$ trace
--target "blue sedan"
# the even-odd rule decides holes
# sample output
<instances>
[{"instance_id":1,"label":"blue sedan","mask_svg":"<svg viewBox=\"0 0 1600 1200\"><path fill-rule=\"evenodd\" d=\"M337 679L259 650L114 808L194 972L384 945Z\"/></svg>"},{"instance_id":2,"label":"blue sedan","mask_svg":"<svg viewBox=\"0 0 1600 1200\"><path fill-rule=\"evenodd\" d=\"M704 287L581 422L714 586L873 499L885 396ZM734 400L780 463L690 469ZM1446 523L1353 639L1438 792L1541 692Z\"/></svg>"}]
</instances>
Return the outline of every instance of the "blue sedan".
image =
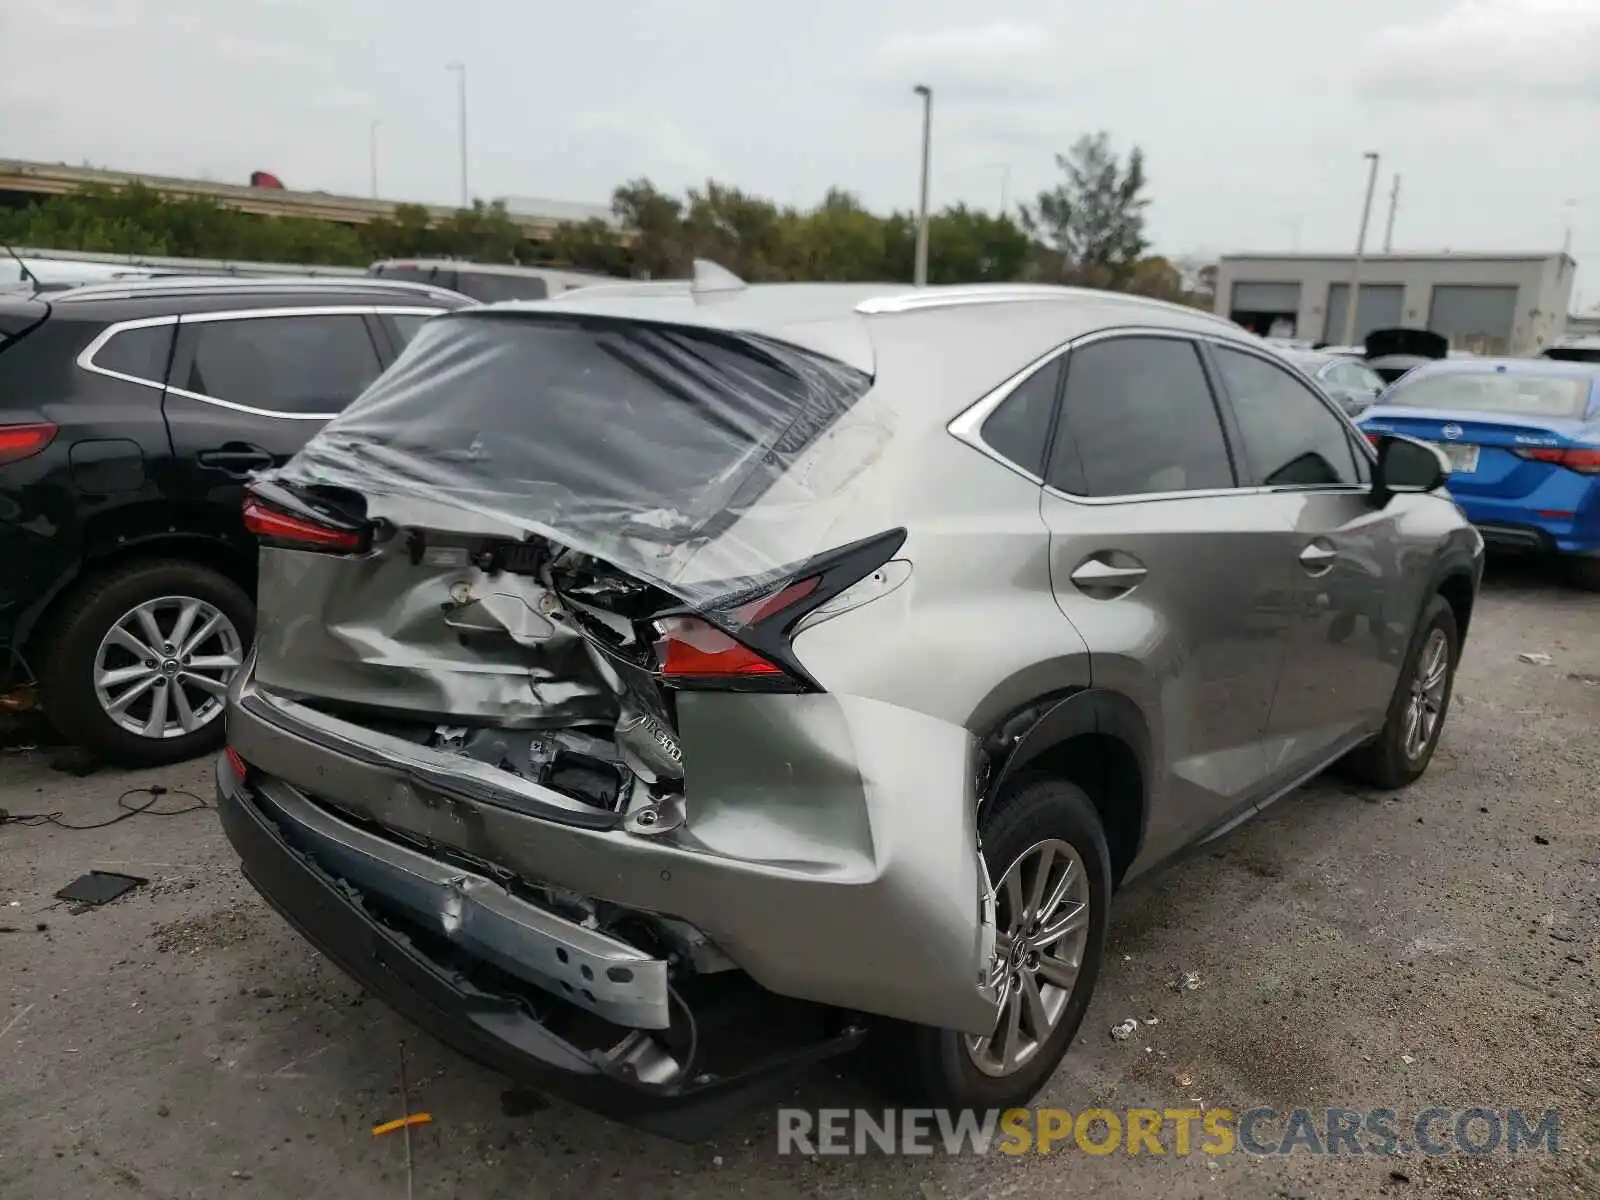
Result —
<instances>
[{"instance_id":1,"label":"blue sedan","mask_svg":"<svg viewBox=\"0 0 1600 1200\"><path fill-rule=\"evenodd\" d=\"M1384 392L1356 422L1372 439L1389 432L1426 440L1442 451L1450 463L1449 491L1491 547L1556 553L1567 558L1580 585L1600 590L1600 368L1593 364L1547 360L1449 359L1428 363L1409 372Z\"/></svg>"}]
</instances>

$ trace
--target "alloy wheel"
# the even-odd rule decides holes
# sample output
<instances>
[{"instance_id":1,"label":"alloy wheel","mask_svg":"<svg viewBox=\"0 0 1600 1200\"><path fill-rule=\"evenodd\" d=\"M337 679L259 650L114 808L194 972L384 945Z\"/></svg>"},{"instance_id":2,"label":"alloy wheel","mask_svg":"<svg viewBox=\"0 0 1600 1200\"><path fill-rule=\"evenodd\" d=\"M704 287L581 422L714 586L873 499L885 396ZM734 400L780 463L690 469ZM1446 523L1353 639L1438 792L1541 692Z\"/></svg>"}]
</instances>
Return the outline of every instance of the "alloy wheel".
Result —
<instances>
[{"instance_id":1,"label":"alloy wheel","mask_svg":"<svg viewBox=\"0 0 1600 1200\"><path fill-rule=\"evenodd\" d=\"M1008 867L997 889L996 955L990 980L999 997L997 1026L989 1035L964 1038L968 1055L979 1072L992 1077L1006 1077L1023 1068L1038 1054L1059 1025L1074 988L1088 943L1091 896L1089 880L1081 856L1069 843L1048 839L1029 848Z\"/></svg>"},{"instance_id":2,"label":"alloy wheel","mask_svg":"<svg viewBox=\"0 0 1600 1200\"><path fill-rule=\"evenodd\" d=\"M1442 629L1433 629L1423 647L1411 683L1405 714L1403 749L1408 760L1415 762L1423 756L1433 737L1442 713L1450 666L1449 640Z\"/></svg>"},{"instance_id":3,"label":"alloy wheel","mask_svg":"<svg viewBox=\"0 0 1600 1200\"><path fill-rule=\"evenodd\" d=\"M97 649L94 661L94 689L103 712L124 731L145 738L177 738L197 732L221 717L228 685L244 661L242 640L233 622L216 606L193 597L165 596L140 604L114 622Z\"/></svg>"}]
</instances>

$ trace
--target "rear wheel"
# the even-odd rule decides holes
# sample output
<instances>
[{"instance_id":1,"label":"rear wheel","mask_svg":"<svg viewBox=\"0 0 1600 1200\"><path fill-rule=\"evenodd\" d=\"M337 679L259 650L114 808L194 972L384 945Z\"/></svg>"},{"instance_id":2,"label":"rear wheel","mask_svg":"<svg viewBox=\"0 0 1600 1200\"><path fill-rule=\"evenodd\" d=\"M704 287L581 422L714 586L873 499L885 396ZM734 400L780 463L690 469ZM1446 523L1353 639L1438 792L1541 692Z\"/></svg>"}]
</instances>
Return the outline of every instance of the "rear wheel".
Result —
<instances>
[{"instance_id":1,"label":"rear wheel","mask_svg":"<svg viewBox=\"0 0 1600 1200\"><path fill-rule=\"evenodd\" d=\"M1111 866L1102 825L1092 803L1080 789L1065 781L1037 778L1019 783L998 798L980 821L985 860L996 888L997 952L991 981L1000 998L995 1029L978 1036L923 1027L895 1026L889 1033L894 1088L919 1102L950 1108L1007 1108L1026 1104L1050 1077L1077 1033L1091 996L1103 954L1111 892Z\"/></svg>"},{"instance_id":2,"label":"rear wheel","mask_svg":"<svg viewBox=\"0 0 1600 1200\"><path fill-rule=\"evenodd\" d=\"M1423 774L1431 760L1447 714L1459 652L1459 636L1452 608L1441 596L1435 595L1427 605L1396 685L1382 731L1375 739L1348 755L1341 765L1358 780L1388 791L1408 786Z\"/></svg>"},{"instance_id":3,"label":"rear wheel","mask_svg":"<svg viewBox=\"0 0 1600 1200\"><path fill-rule=\"evenodd\" d=\"M226 689L243 662L253 634L254 614L250 598L232 581L205 566L178 561L155 561L123 565L83 584L68 599L53 624L40 667L43 706L61 733L104 759L131 765L159 765L186 760L221 747L225 734L223 712Z\"/></svg>"},{"instance_id":4,"label":"rear wheel","mask_svg":"<svg viewBox=\"0 0 1600 1200\"><path fill-rule=\"evenodd\" d=\"M1576 587L1590 591L1600 591L1600 556L1583 555L1569 558L1566 563L1568 577Z\"/></svg>"}]
</instances>

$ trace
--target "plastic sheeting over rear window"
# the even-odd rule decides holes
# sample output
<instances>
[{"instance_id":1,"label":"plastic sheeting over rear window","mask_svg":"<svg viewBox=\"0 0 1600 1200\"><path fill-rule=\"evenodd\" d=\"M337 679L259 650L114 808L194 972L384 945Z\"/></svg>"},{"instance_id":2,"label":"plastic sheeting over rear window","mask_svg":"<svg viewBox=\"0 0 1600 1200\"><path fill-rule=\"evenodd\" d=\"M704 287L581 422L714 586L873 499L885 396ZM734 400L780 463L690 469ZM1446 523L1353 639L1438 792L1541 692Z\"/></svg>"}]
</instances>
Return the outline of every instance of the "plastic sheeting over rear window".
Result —
<instances>
[{"instance_id":1,"label":"plastic sheeting over rear window","mask_svg":"<svg viewBox=\"0 0 1600 1200\"><path fill-rule=\"evenodd\" d=\"M871 388L871 377L852 367L758 335L614 319L476 310L429 320L391 369L274 476L287 484L347 487L368 497L370 511L420 511L425 506L471 511L604 559L623 570L691 598L681 579L689 559L710 544L722 578L748 579L779 568L798 541L781 533L798 509L838 490L853 467L841 462L785 479L796 462ZM856 466L866 465L881 437L854 440ZM418 500L418 505L372 503L382 496ZM756 507L774 510L752 521Z\"/></svg>"}]
</instances>

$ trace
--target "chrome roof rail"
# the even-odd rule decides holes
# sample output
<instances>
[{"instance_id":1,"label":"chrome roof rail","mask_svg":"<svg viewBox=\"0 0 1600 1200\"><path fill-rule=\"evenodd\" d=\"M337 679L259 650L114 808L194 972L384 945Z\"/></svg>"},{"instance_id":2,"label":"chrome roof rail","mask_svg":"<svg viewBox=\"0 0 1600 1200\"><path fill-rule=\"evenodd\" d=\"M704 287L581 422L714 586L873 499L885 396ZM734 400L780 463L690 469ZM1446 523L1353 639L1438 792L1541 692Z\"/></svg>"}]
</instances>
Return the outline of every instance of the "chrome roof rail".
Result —
<instances>
[{"instance_id":1,"label":"chrome roof rail","mask_svg":"<svg viewBox=\"0 0 1600 1200\"><path fill-rule=\"evenodd\" d=\"M318 277L285 276L208 276L170 277L85 283L63 291L55 298L56 302L74 302L82 300L156 298L176 296L294 291L390 292L395 294L457 300L469 299L456 292L431 284L368 276Z\"/></svg>"},{"instance_id":2,"label":"chrome roof rail","mask_svg":"<svg viewBox=\"0 0 1600 1200\"><path fill-rule=\"evenodd\" d=\"M999 303L1020 303L1038 301L1120 303L1135 307L1180 312L1232 325L1228 319L1208 310L1135 294L1050 284L999 283L921 288L869 298L856 306L856 312L866 315L905 313L931 309Z\"/></svg>"}]
</instances>

